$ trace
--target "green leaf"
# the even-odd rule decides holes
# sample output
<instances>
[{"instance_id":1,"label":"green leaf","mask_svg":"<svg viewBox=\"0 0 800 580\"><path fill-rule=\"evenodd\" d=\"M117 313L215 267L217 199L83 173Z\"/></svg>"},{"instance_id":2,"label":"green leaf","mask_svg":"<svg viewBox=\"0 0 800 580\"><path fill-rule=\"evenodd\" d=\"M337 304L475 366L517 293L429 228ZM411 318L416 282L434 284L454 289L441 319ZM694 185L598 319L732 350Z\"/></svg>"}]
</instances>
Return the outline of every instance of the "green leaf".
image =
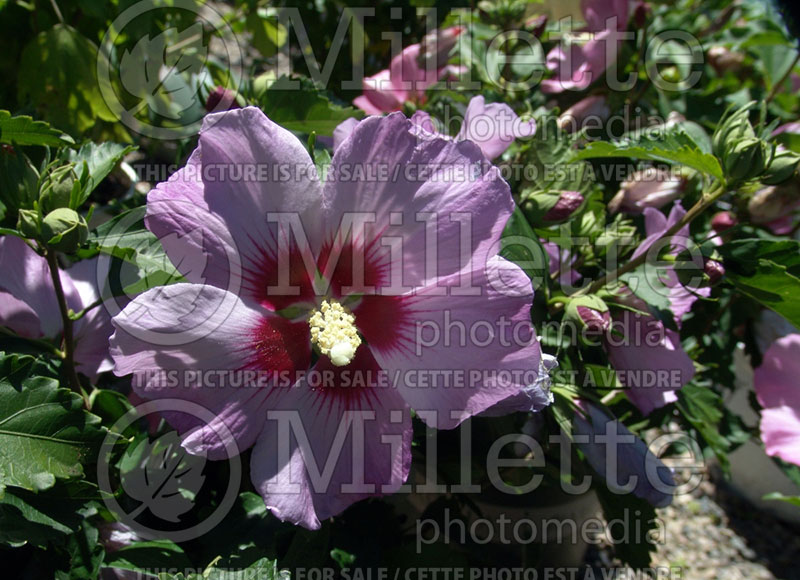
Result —
<instances>
[{"instance_id":1,"label":"green leaf","mask_svg":"<svg viewBox=\"0 0 800 580\"><path fill-rule=\"evenodd\" d=\"M57 380L38 376L26 376L21 379L25 367L14 368L13 364L4 366L0 378L0 486L15 486L34 491L48 489L56 483L56 479L78 477L83 474L82 464L94 458L94 452L104 432L98 427L99 419L83 410L83 401L80 396L66 389L59 388Z\"/></svg>"},{"instance_id":2,"label":"green leaf","mask_svg":"<svg viewBox=\"0 0 800 580\"><path fill-rule=\"evenodd\" d=\"M656 530L658 521L655 510L648 502L630 494L622 495L616 494L607 489L604 483L594 487L598 495L606 521L625 521L630 523L637 532L614 542L616 556L625 563L634 568L648 568L651 563L651 553L655 551L658 538L654 541L650 540L652 530Z\"/></svg>"},{"instance_id":3,"label":"green leaf","mask_svg":"<svg viewBox=\"0 0 800 580\"><path fill-rule=\"evenodd\" d=\"M55 580L78 580L86 578L98 578L100 569L105 553L105 549L99 541L99 530L85 518L78 531L70 536L66 545L66 552L69 558L68 570L58 570L55 575Z\"/></svg>"},{"instance_id":4,"label":"green leaf","mask_svg":"<svg viewBox=\"0 0 800 580\"><path fill-rule=\"evenodd\" d=\"M800 507L800 496L786 496L779 492L774 492L764 496L762 499L767 500L774 500L786 502L798 507Z\"/></svg>"},{"instance_id":5,"label":"green leaf","mask_svg":"<svg viewBox=\"0 0 800 580\"><path fill-rule=\"evenodd\" d=\"M276 16L272 17L265 13L265 10L259 9L248 14L245 20L245 28L252 34L252 45L260 52L263 57L268 58L274 56L280 47L283 46L288 38L288 32L284 26L278 20Z\"/></svg>"},{"instance_id":6,"label":"green leaf","mask_svg":"<svg viewBox=\"0 0 800 580\"><path fill-rule=\"evenodd\" d=\"M536 234L527 221L526 217L519 208L516 208L506 225L502 235L500 255L520 266L531 279L534 290L541 288L546 283L549 274L548 265L548 257Z\"/></svg>"},{"instance_id":7,"label":"green leaf","mask_svg":"<svg viewBox=\"0 0 800 580\"><path fill-rule=\"evenodd\" d=\"M141 572L156 569L163 568L165 563L169 561L169 568L186 569L192 566L181 548L170 540L154 540L137 542L122 548L107 556L104 567L114 569Z\"/></svg>"},{"instance_id":8,"label":"green leaf","mask_svg":"<svg viewBox=\"0 0 800 580\"><path fill-rule=\"evenodd\" d=\"M210 565L202 574L193 574L191 573L187 576L181 573L176 574L162 573L158 575L158 580L249 580L255 578L262 580L290 579L288 573L282 570L278 571L276 561L266 558L262 558L245 569L221 569ZM161 564L158 568L163 568L163 560Z\"/></svg>"},{"instance_id":9,"label":"green leaf","mask_svg":"<svg viewBox=\"0 0 800 580\"><path fill-rule=\"evenodd\" d=\"M98 144L91 142L85 142L78 151L70 151L66 159L75 163L77 175L82 185L79 198L70 202L70 208L75 209L80 207L99 184L127 154L136 149L136 147L109 142Z\"/></svg>"},{"instance_id":10,"label":"green leaf","mask_svg":"<svg viewBox=\"0 0 800 580\"><path fill-rule=\"evenodd\" d=\"M307 133L314 131L319 135L331 136L337 125L346 119L352 117L362 118L363 112L350 106L342 106L334 103L308 79L290 79L284 76L275 81L258 99L258 104L271 120L292 131ZM300 82L300 89L290 88L290 83Z\"/></svg>"},{"instance_id":11,"label":"green leaf","mask_svg":"<svg viewBox=\"0 0 800 580\"><path fill-rule=\"evenodd\" d=\"M74 28L64 24L57 24L52 28L38 34L23 49L19 66L18 97L21 103L30 102L48 122L73 134L82 134L95 126L99 119L110 121L118 120L105 103L97 79L98 47Z\"/></svg>"},{"instance_id":12,"label":"green leaf","mask_svg":"<svg viewBox=\"0 0 800 580\"><path fill-rule=\"evenodd\" d=\"M719 247L718 250L725 260L726 267L730 266L743 275L751 275L755 273L759 260L766 259L785 266L793 275L800 275L800 242L784 238L778 239L749 238L729 242Z\"/></svg>"},{"instance_id":13,"label":"green leaf","mask_svg":"<svg viewBox=\"0 0 800 580\"><path fill-rule=\"evenodd\" d=\"M800 258L800 243L790 240L778 240L746 239L733 242L720 246L718 250L723 257L726 270L726 280L733 284L738 291L750 297L781 315L796 326L800 326Z\"/></svg>"},{"instance_id":14,"label":"green leaf","mask_svg":"<svg viewBox=\"0 0 800 580\"><path fill-rule=\"evenodd\" d=\"M89 234L89 243L95 250L79 252L79 258L89 258L98 251L107 254L136 267L135 272L121 264L115 265L121 269L111 277L119 284L112 284L111 291L116 295L126 294L131 295L155 287L183 281L183 277L167 256L158 238L144 227L144 217L147 207L142 206L127 211L104 223Z\"/></svg>"},{"instance_id":15,"label":"green leaf","mask_svg":"<svg viewBox=\"0 0 800 580\"><path fill-rule=\"evenodd\" d=\"M8 110L0 110L0 143L13 144L24 146L33 145L59 147L73 145L74 141L71 137L56 129L50 127L48 123L34 120L29 116L12 116Z\"/></svg>"},{"instance_id":16,"label":"green leaf","mask_svg":"<svg viewBox=\"0 0 800 580\"><path fill-rule=\"evenodd\" d=\"M571 158L572 162L588 159L621 157L663 162L683 165L720 180L723 180L723 172L718 160L712 155L703 152L701 148L684 130L676 125L659 131L653 131L637 136L633 136L615 143L600 141L591 143L585 148L574 153Z\"/></svg>"},{"instance_id":17,"label":"green leaf","mask_svg":"<svg viewBox=\"0 0 800 580\"><path fill-rule=\"evenodd\" d=\"M80 527L82 516L76 512L83 505L83 501L73 499L59 487L45 492L34 493L17 488L8 488L0 503L0 542L16 546L28 543L42 547L50 540L72 533Z\"/></svg>"},{"instance_id":18,"label":"green leaf","mask_svg":"<svg viewBox=\"0 0 800 580\"><path fill-rule=\"evenodd\" d=\"M720 434L719 424L723 418L722 399L716 392L709 387L702 387L690 382L677 392L679 399L677 406L683 415L700 434L719 460L721 466L726 473L730 469L730 464L727 454L730 449L730 443Z\"/></svg>"}]
</instances>

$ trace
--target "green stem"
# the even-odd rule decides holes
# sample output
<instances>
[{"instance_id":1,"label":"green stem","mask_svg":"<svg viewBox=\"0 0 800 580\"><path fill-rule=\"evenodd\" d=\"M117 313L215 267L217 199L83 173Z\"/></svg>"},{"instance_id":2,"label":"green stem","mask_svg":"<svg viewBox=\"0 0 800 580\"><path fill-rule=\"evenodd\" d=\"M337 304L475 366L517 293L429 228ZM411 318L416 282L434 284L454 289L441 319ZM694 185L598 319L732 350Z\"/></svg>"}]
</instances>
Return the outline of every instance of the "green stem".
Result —
<instances>
[{"instance_id":1,"label":"green stem","mask_svg":"<svg viewBox=\"0 0 800 580\"><path fill-rule=\"evenodd\" d=\"M64 25L65 21L61 12L55 0L50 0L51 5L56 16L60 23Z\"/></svg>"},{"instance_id":2,"label":"green stem","mask_svg":"<svg viewBox=\"0 0 800 580\"><path fill-rule=\"evenodd\" d=\"M13 338L25 341L42 349L60 358L64 358L64 352L53 345L53 344L46 340L25 337L19 335L4 327L0 326L0 333Z\"/></svg>"},{"instance_id":3,"label":"green stem","mask_svg":"<svg viewBox=\"0 0 800 580\"><path fill-rule=\"evenodd\" d=\"M721 197L726 191L725 187L720 183L716 188L709 192L703 194L700 200L675 224L666 231L654 244L662 240L670 238L684 227L690 223ZM592 294L606 286L613 283L623 275L635 269L644 263L647 259L647 252L644 252L637 257L633 259L621 267L607 274L588 286L577 291L573 296Z\"/></svg>"},{"instance_id":4,"label":"green stem","mask_svg":"<svg viewBox=\"0 0 800 580\"><path fill-rule=\"evenodd\" d=\"M70 317L74 322L80 319L84 316L91 310L99 306L103 303L103 299L99 298L94 302L90 304L83 309L70 315Z\"/></svg>"},{"instance_id":5,"label":"green stem","mask_svg":"<svg viewBox=\"0 0 800 580\"><path fill-rule=\"evenodd\" d=\"M88 397L81 385L75 368L74 351L75 347L73 329L73 321L69 314L69 310L59 274L59 267L56 254L53 250L47 249L45 255L50 271L52 281L54 286L62 320L63 332L63 338L64 366L72 389L77 393L81 395L85 403L88 409L89 403Z\"/></svg>"}]
</instances>

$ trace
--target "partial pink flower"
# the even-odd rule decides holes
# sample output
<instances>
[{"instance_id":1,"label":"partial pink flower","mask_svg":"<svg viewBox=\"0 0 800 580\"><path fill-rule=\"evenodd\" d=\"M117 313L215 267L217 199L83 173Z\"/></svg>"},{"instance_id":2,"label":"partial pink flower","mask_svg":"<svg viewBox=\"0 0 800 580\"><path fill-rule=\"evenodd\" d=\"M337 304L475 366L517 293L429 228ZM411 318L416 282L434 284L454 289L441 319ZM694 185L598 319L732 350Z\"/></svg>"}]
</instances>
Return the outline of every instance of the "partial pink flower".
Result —
<instances>
[{"instance_id":1,"label":"partial pink flower","mask_svg":"<svg viewBox=\"0 0 800 580\"><path fill-rule=\"evenodd\" d=\"M641 171L637 171L621 185L620 189L608 204L608 208L611 213L623 212L636 215L641 213L647 208L661 208L680 197L683 193L686 182L684 178L664 169L650 167Z\"/></svg>"},{"instance_id":2,"label":"partial pink flower","mask_svg":"<svg viewBox=\"0 0 800 580\"><path fill-rule=\"evenodd\" d=\"M23 337L57 339L62 333L62 321L52 280L46 260L19 238L15 236L2 236L0 240L0 271L4 272L0 285L0 323ZM76 369L94 381L99 373L110 370L112 365L108 350L108 339L112 333L110 318L106 309L101 305L90 310L74 324ZM68 307L77 312L96 302L101 297L97 285L97 259L80 261L68 269L59 272Z\"/></svg>"},{"instance_id":3,"label":"partial pink flower","mask_svg":"<svg viewBox=\"0 0 800 580\"><path fill-rule=\"evenodd\" d=\"M446 66L447 58L458 37L463 31L463 27L451 27L427 36L424 43L410 45L392 59L389 69L383 70L370 77L364 78L362 95L353 100L354 104L370 115L374 115L401 110L406 101L421 103L424 99L425 90L442 79L459 74L462 69Z\"/></svg>"},{"instance_id":4,"label":"partial pink flower","mask_svg":"<svg viewBox=\"0 0 800 580\"><path fill-rule=\"evenodd\" d=\"M764 354L762 365L754 371L754 386L758 400L762 407L760 425L761 436L768 455L777 457L788 462L800 465L800 386L797 381L800 374L800 334L790 334L774 341Z\"/></svg>"},{"instance_id":5,"label":"partial pink flower","mask_svg":"<svg viewBox=\"0 0 800 580\"><path fill-rule=\"evenodd\" d=\"M629 16L629 0L582 0L582 10L587 27L580 31L589 35L590 39L582 44L576 40L570 43L561 43L549 52L546 59L546 68L554 72L556 77L542 81L541 88L544 93L558 93L568 90L579 91L587 88L602 75L617 56L622 40L621 32L626 29Z\"/></svg>"},{"instance_id":6,"label":"partial pink flower","mask_svg":"<svg viewBox=\"0 0 800 580\"><path fill-rule=\"evenodd\" d=\"M548 256L548 262L549 272L551 276L556 276L558 283L562 286L569 287L580 279L582 275L572 267L578 258L568 250L560 248L556 243L542 240L542 245Z\"/></svg>"},{"instance_id":7,"label":"partial pink flower","mask_svg":"<svg viewBox=\"0 0 800 580\"><path fill-rule=\"evenodd\" d=\"M459 132L455 137L456 141L469 140L478 145L486 158L492 160L502 155L516 139L524 139L533 136L536 130L536 124L533 119L524 121L505 103L486 103L483 96L476 96L471 99L467 107ZM412 123L426 133L439 137L446 136L436 129L435 124L429 115L422 111L417 111L411 118Z\"/></svg>"},{"instance_id":8,"label":"partial pink flower","mask_svg":"<svg viewBox=\"0 0 800 580\"><path fill-rule=\"evenodd\" d=\"M215 112L239 108L242 106L238 103L236 92L221 86L216 86L209 94L206 101L205 106L207 112Z\"/></svg>"},{"instance_id":9,"label":"partial pink flower","mask_svg":"<svg viewBox=\"0 0 800 580\"><path fill-rule=\"evenodd\" d=\"M182 398L206 406L235 439L224 442L214 429L173 416L167 419L186 435L184 447L214 459L224 458L231 442L241 451L252 447L251 479L274 516L314 529L361 498L394 492L406 479L410 463L410 407L431 426L449 428L534 384L541 353L529 318L533 288L522 269L498 256L502 231L515 206L507 185L474 144L437 138L417 139L411 122L399 113L364 119L336 150L325 183L320 182L303 142L250 107L209 117L186 167L148 194L146 226L161 238L171 234L167 255L193 253L198 239L224 240L210 247L206 269L181 271L189 282L146 291L113 320L112 353L117 375L135 373L134 389L145 398ZM267 380L257 385L204 387L187 379L186 371L205 373L250 371ZM290 168L293 178L264 181L231 178L236 167ZM181 383L172 389L158 379L158 371L176 371ZM460 327L475 330L477 342L458 336ZM301 434L279 418L293 416L302 428ZM462 376L459 388L449 388L446 382ZM219 178L222 166L230 170L227 179ZM514 341L510 327L523 339Z\"/></svg>"},{"instance_id":10,"label":"partial pink flower","mask_svg":"<svg viewBox=\"0 0 800 580\"><path fill-rule=\"evenodd\" d=\"M662 322L650 314L646 303L627 289L615 301L625 309L614 309L611 333L607 336L605 347L612 364L619 374L621 383L628 388L628 397L645 415L677 399L675 392L691 380L695 371L691 360L682 348L679 334L674 330L666 328ZM687 290L679 281L673 268L663 268L661 283L664 287L659 290L668 292L670 307L678 327L698 297L710 295L710 288ZM633 255L634 259L646 251L686 214L685 210L676 202L668 217L654 208L645 209L646 238ZM670 241L671 251L676 254L687 248L688 225L680 230ZM648 284L643 275L639 280L639 284Z\"/></svg>"},{"instance_id":11,"label":"partial pink flower","mask_svg":"<svg viewBox=\"0 0 800 580\"><path fill-rule=\"evenodd\" d=\"M748 202L747 207L752 223L763 226L771 230L775 235L785 235L790 233L794 227L796 213L800 205L800 197L798 197L798 184L794 179L780 185L764 187L755 192Z\"/></svg>"},{"instance_id":12,"label":"partial pink flower","mask_svg":"<svg viewBox=\"0 0 800 580\"><path fill-rule=\"evenodd\" d=\"M680 282L673 268L662 268L660 281L669 290L668 298L670 302L670 308L678 326L685 315L689 313L695 301L700 297L706 297L710 295L710 288L699 288L687 289ZM669 215L665 216L661 211L651 208L645 209L644 213L646 237L633 254L633 259L648 251L656 241L660 239L666 232L685 216L686 210L677 201L671 209ZM689 229L688 225L682 228L670 239L669 246L671 254L675 255L690 247L689 238ZM643 279L641 283L648 283Z\"/></svg>"},{"instance_id":13,"label":"partial pink flower","mask_svg":"<svg viewBox=\"0 0 800 580\"><path fill-rule=\"evenodd\" d=\"M791 133L800 134L800 120L795 122L787 123L780 126L773 131L772 135L774 136L785 133Z\"/></svg>"},{"instance_id":14,"label":"partial pink flower","mask_svg":"<svg viewBox=\"0 0 800 580\"><path fill-rule=\"evenodd\" d=\"M535 134L536 124L533 119L524 121L505 103L494 103L486 104L483 96L476 96L470 100L459 132L455 137L451 137L439 130L430 115L423 111L416 111L410 119L420 137L430 136L458 141L468 140L478 145L486 158L492 160L504 153L515 139L528 138ZM352 118L341 122L334 131L334 150L352 133L359 121Z\"/></svg>"},{"instance_id":15,"label":"partial pink flower","mask_svg":"<svg viewBox=\"0 0 800 580\"><path fill-rule=\"evenodd\" d=\"M557 368L558 364L556 357L542 352L540 362L538 376L520 392L497 403L480 414L485 417L493 417L502 416L516 412L537 412L542 410L555 400L550 390L552 384L551 373Z\"/></svg>"},{"instance_id":16,"label":"partial pink flower","mask_svg":"<svg viewBox=\"0 0 800 580\"><path fill-rule=\"evenodd\" d=\"M103 523L97 526L99 543L103 545L107 554L112 554L120 550L143 540L134 530L125 524L120 522L112 522L108 523ZM99 576L100 580L141 580L146 576L139 572L131 570L110 567L106 566L101 568Z\"/></svg>"},{"instance_id":17,"label":"partial pink flower","mask_svg":"<svg viewBox=\"0 0 800 580\"><path fill-rule=\"evenodd\" d=\"M627 389L628 398L646 415L657 409L677 400L676 392L693 378L695 371L692 361L682 348L679 335L676 331L666 328L663 323L649 313L646 303L631 293L616 298L615 302L625 308L612 308L612 323L604 345L610 361L617 372L620 381Z\"/></svg>"},{"instance_id":18,"label":"partial pink flower","mask_svg":"<svg viewBox=\"0 0 800 580\"><path fill-rule=\"evenodd\" d=\"M559 116L558 121L558 125L561 129L571 133L576 132L589 125L590 122L596 127L600 128L605 120L607 120L611 112L605 96L601 95L592 95L581 100L570 107Z\"/></svg>"}]
</instances>

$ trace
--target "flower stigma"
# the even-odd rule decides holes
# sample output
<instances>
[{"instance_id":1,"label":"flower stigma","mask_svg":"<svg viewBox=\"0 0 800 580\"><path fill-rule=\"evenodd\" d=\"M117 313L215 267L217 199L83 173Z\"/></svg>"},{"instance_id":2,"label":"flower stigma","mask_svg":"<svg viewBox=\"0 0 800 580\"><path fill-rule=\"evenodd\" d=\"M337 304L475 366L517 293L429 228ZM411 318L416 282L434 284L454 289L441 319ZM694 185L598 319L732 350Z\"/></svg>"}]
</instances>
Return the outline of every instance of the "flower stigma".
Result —
<instances>
[{"instance_id":1,"label":"flower stigma","mask_svg":"<svg viewBox=\"0 0 800 580\"><path fill-rule=\"evenodd\" d=\"M334 299L327 299L322 301L319 309L314 309L308 319L312 345L316 345L321 354L328 356L332 363L336 366L345 366L353 360L357 348L362 342L355 325L355 317L347 308Z\"/></svg>"}]
</instances>

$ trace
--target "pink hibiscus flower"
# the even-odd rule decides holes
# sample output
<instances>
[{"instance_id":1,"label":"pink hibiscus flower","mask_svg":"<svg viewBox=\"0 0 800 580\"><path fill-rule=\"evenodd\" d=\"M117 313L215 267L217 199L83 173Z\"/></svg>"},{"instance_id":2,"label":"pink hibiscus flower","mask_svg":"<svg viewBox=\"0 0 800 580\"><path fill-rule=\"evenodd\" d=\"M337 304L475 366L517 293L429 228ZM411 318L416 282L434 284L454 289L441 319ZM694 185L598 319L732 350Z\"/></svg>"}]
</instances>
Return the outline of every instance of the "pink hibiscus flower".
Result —
<instances>
[{"instance_id":1,"label":"pink hibiscus flower","mask_svg":"<svg viewBox=\"0 0 800 580\"><path fill-rule=\"evenodd\" d=\"M776 340L764 353L762 365L754 371L754 386L758 400L762 407L760 426L761 436L768 455L778 457L788 462L800 465L800 385L797 378L800 374L800 334L790 334Z\"/></svg>"},{"instance_id":2,"label":"pink hibiscus flower","mask_svg":"<svg viewBox=\"0 0 800 580\"><path fill-rule=\"evenodd\" d=\"M501 155L508 149L515 139L532 137L536 132L536 124L534 120L522 121L509 106L503 103L494 103L486 104L483 96L476 96L471 99L468 105L458 134L452 138L438 129L429 114L423 111L416 111L410 120L423 137L427 134L457 141L469 140L478 145L486 158L491 160ZM350 135L360 121L350 118L339 124L334 131L334 151Z\"/></svg>"},{"instance_id":3,"label":"pink hibiscus flower","mask_svg":"<svg viewBox=\"0 0 800 580\"><path fill-rule=\"evenodd\" d=\"M578 42L562 43L548 53L546 60L547 69L555 72L555 78L543 80L540 87L544 93L558 93L568 90L580 91L589 87L591 83L597 80L616 59L622 39L621 33L627 26L629 15L629 0L583 0L581 7L587 25L583 32L590 36L589 40L582 44Z\"/></svg>"},{"instance_id":4,"label":"pink hibiscus flower","mask_svg":"<svg viewBox=\"0 0 800 580\"><path fill-rule=\"evenodd\" d=\"M0 271L4 272L0 286L0 323L23 337L57 339L62 332L62 321L54 287L46 260L19 238L15 236L2 236L0 240ZM107 310L101 305L90 310L74 324L75 354L76 369L94 381L99 373L112 369L112 365L108 350L108 339L113 330ZM77 312L96 302L100 296L97 286L97 260L85 260L77 263L67 270L59 272L68 307Z\"/></svg>"},{"instance_id":5,"label":"pink hibiscus flower","mask_svg":"<svg viewBox=\"0 0 800 580\"><path fill-rule=\"evenodd\" d=\"M304 145L292 134L268 120L260 110L250 107L213 116L201 133L198 147L183 169L148 195L147 228L166 240L166 254L195 255L199 248L208 255L207 266L182 272L189 282L145 291L113 320L112 353L117 374L141 373L133 386L144 398L181 398L205 405L230 430L240 451L253 446L250 477L276 517L313 529L360 498L394 492L407 477L410 461L410 407L431 426L449 428L526 388L538 379L540 351L530 320L531 283L519 267L497 256L502 229L515 207L508 186L473 143L415 136L412 123L400 113L365 119L336 150L325 182L321 184ZM211 428L173 415L167 419L186 434L184 446L213 458L225 458L225 445ZM189 380L186 371L208 375L222 371L250 371L268 379L258 385L208 387ZM180 384L171 388L149 371L177 371ZM246 179L247 167L258 167L261 178Z\"/></svg>"},{"instance_id":6,"label":"pink hibiscus flower","mask_svg":"<svg viewBox=\"0 0 800 580\"><path fill-rule=\"evenodd\" d=\"M608 336L605 347L610 361L619 374L621 383L628 388L627 394L633 403L645 414L677 400L676 392L692 379L695 373L692 361L682 348L678 332L665 327L663 323L648 312L647 304L625 288L625 293L617 298L617 302L629 309L615 309L613 329L619 331L622 336ZM665 268L661 281L664 287L660 290L666 292L677 327L699 296L708 296L711 288L703 288L690 291L681 284L673 268ZM634 258L649 250L658 239L687 213L679 203L675 203L668 217L654 208L646 208L644 212L647 237L634 254ZM687 247L688 226L681 229L671 240L672 251L676 254ZM639 283L648 284L643 277Z\"/></svg>"},{"instance_id":7,"label":"pink hibiscus flower","mask_svg":"<svg viewBox=\"0 0 800 580\"><path fill-rule=\"evenodd\" d=\"M401 110L406 101L421 103L428 88L437 82L449 76L455 76L461 72L462 67L451 67L446 65L447 58L458 37L464 31L463 27L452 27L426 35L426 42L410 45L392 59L389 68L363 79L363 93L352 102L368 114L375 115Z\"/></svg>"}]
</instances>

